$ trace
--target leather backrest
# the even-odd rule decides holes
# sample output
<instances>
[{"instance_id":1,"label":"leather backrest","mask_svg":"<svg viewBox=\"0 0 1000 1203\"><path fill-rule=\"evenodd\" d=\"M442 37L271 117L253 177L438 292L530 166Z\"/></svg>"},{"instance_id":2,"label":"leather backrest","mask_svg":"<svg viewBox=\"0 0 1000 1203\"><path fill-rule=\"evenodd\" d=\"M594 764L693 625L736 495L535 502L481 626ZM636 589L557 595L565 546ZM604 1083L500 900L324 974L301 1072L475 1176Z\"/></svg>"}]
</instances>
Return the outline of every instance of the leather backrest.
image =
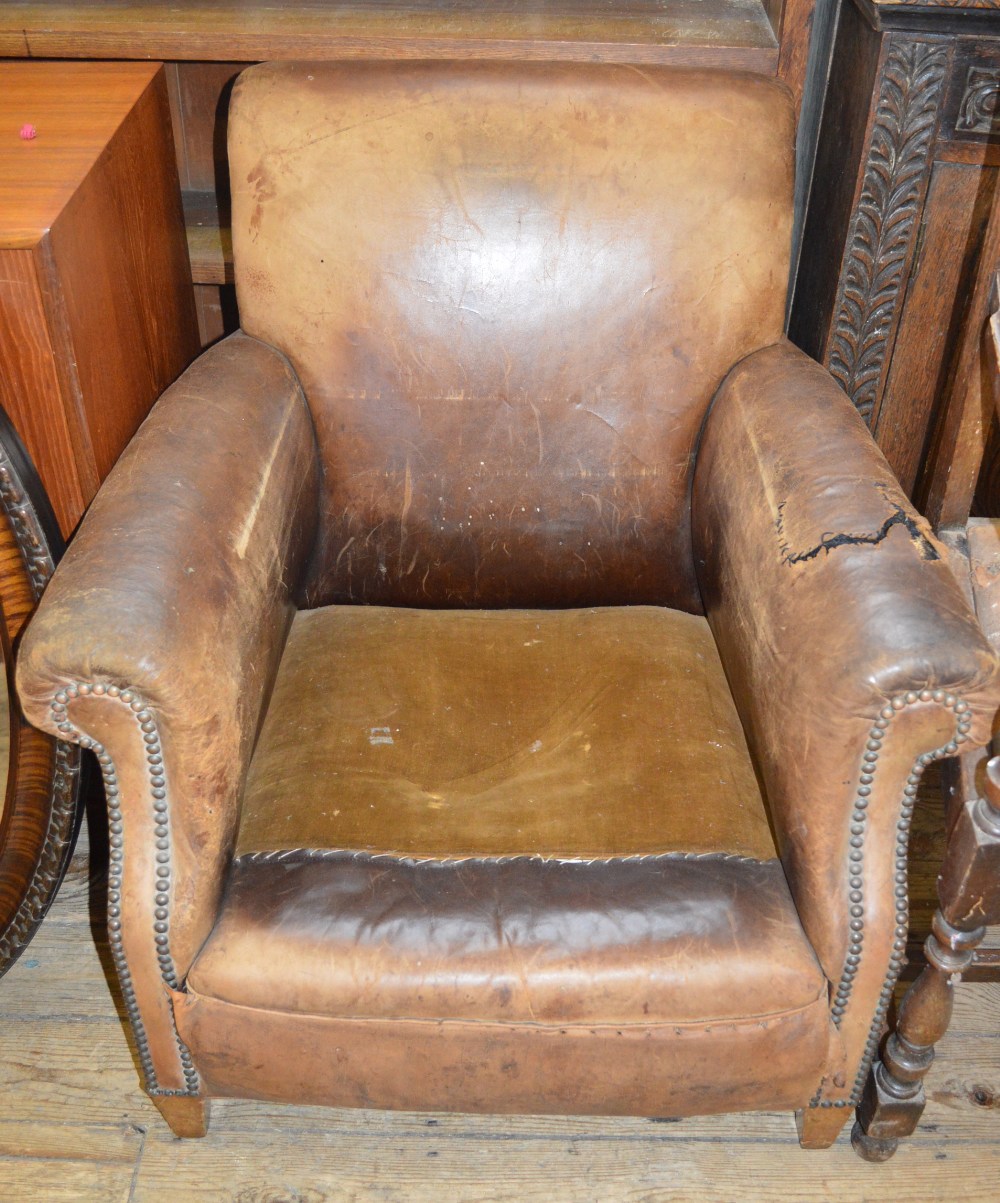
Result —
<instances>
[{"instance_id":1,"label":"leather backrest","mask_svg":"<svg viewBox=\"0 0 1000 1203\"><path fill-rule=\"evenodd\" d=\"M792 106L782 85L748 74L583 64L369 63L263 64L242 74L235 89L229 126L237 293L243 329L286 353L298 373L314 416L324 473L320 536L305 602L359 601L426 606L580 605L647 602L700 610L690 548L689 483L697 436L713 392L735 361L781 336L789 256L793 136Z\"/></svg>"}]
</instances>

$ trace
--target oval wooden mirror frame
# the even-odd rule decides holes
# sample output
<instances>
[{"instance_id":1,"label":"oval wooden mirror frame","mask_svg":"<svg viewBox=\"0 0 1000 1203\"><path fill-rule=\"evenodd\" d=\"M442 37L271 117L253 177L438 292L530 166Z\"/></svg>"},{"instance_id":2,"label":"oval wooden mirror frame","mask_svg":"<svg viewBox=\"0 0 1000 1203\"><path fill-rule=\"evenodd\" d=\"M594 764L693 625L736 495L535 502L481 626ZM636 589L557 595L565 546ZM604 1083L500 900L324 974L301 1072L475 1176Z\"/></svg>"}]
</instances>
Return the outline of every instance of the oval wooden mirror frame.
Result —
<instances>
[{"instance_id":1,"label":"oval wooden mirror frame","mask_svg":"<svg viewBox=\"0 0 1000 1203\"><path fill-rule=\"evenodd\" d=\"M0 408L0 635L7 692L8 717L0 719L11 728L6 787L0 818L0 976L13 964L30 940L48 910L63 877L74 846L80 818L80 750L77 746L54 740L28 725L20 712L13 686L13 654L21 629L32 612L64 548L51 506L26 451L5 413Z\"/></svg>"}]
</instances>

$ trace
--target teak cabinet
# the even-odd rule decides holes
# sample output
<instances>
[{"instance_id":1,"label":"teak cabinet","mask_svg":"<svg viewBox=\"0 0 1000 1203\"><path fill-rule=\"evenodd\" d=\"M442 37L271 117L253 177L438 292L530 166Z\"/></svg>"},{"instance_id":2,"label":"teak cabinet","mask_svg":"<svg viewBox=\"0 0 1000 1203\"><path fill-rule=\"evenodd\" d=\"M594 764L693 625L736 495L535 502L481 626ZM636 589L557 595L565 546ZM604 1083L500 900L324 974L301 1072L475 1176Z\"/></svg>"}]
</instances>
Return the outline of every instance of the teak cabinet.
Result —
<instances>
[{"instance_id":1,"label":"teak cabinet","mask_svg":"<svg viewBox=\"0 0 1000 1203\"><path fill-rule=\"evenodd\" d=\"M50 497L63 535L69 535L109 470L155 400L196 354L199 344L164 72L157 64L87 63L0 63L0 401L21 436ZM25 125L34 126L34 139L20 136Z\"/></svg>"}]
</instances>

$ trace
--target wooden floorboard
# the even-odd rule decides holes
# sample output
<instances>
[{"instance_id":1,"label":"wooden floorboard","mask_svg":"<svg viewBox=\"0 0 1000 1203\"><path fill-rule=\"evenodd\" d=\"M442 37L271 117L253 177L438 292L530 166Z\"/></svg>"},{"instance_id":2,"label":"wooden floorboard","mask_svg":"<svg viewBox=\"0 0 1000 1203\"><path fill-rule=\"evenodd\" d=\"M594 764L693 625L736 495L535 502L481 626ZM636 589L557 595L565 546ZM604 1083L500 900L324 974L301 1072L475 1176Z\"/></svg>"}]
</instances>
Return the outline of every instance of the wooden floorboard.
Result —
<instances>
[{"instance_id":1,"label":"wooden floorboard","mask_svg":"<svg viewBox=\"0 0 1000 1203\"><path fill-rule=\"evenodd\" d=\"M792 1115L763 1113L657 1122L638 1119L421 1115L216 1101L208 1139L182 1142L173 1137L141 1090L100 934L101 881L88 879L85 840L52 912L29 949L0 984L0 1203L53 1200L161 1202L165 1199L271 1203L522 1200L526 1203L646 1203L653 1200L731 1200L735 1203L845 1198L863 1201L997 1200L1000 1190L1000 983L964 984L958 990L955 1023L927 1079L929 1104L917 1133L886 1165L870 1166L855 1157L845 1132L833 1150L808 1153L798 1149Z\"/></svg>"},{"instance_id":2,"label":"wooden floorboard","mask_svg":"<svg viewBox=\"0 0 1000 1203\"><path fill-rule=\"evenodd\" d=\"M128 1199L133 1187L133 1179L144 1136L139 1130L126 1126L100 1126L60 1122L48 1124L32 1120L13 1121L0 1119L0 1197L12 1200L110 1200L123 1201Z\"/></svg>"}]
</instances>

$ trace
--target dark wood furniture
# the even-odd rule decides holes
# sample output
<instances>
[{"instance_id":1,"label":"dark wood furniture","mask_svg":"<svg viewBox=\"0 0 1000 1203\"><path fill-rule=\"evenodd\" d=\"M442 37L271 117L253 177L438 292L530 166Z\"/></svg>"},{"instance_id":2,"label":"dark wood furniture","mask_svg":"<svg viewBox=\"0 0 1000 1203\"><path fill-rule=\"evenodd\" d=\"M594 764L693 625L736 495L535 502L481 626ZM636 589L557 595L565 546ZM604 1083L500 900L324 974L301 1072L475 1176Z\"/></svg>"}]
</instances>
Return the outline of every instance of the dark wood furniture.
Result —
<instances>
[{"instance_id":1,"label":"dark wood furniture","mask_svg":"<svg viewBox=\"0 0 1000 1203\"><path fill-rule=\"evenodd\" d=\"M791 338L831 370L854 401L908 492L939 526L967 518L976 476L958 468L945 498L932 496L933 461L946 465L954 445L940 437L948 390L969 388L971 370L961 348L961 334L981 255L995 259L996 247L983 244L1000 158L995 110L1000 88L1000 13L994 0L920 0L842 0L790 324Z\"/></svg>"},{"instance_id":2,"label":"dark wood furniture","mask_svg":"<svg viewBox=\"0 0 1000 1203\"><path fill-rule=\"evenodd\" d=\"M155 399L191 360L199 345L163 69L154 64L0 63L0 401L24 441L50 497L63 535L68 535ZM25 123L35 126L35 138L19 137Z\"/></svg>"},{"instance_id":3,"label":"dark wood furniture","mask_svg":"<svg viewBox=\"0 0 1000 1203\"><path fill-rule=\"evenodd\" d=\"M0 736L0 976L4 973L23 951L49 908L69 861L79 822L80 749L74 745L43 734L25 722L15 695L13 651L25 622L33 610L64 548L52 510L22 443L4 413L0 409L0 654L3 666L0 718L4 728Z\"/></svg>"},{"instance_id":4,"label":"dark wood furniture","mask_svg":"<svg viewBox=\"0 0 1000 1203\"><path fill-rule=\"evenodd\" d=\"M533 0L511 6L475 0L411 0L386 7L380 0L173 0L141 0L111 5L92 0L71 0L65 3L10 3L0 6L0 58L165 59L202 343L207 343L236 327L238 320L233 292L225 136L226 110L231 82L244 65L264 59L488 58L625 62L637 68L654 63L743 69L781 77L801 104L815 0L630 0L612 5L600 0Z\"/></svg>"}]
</instances>

